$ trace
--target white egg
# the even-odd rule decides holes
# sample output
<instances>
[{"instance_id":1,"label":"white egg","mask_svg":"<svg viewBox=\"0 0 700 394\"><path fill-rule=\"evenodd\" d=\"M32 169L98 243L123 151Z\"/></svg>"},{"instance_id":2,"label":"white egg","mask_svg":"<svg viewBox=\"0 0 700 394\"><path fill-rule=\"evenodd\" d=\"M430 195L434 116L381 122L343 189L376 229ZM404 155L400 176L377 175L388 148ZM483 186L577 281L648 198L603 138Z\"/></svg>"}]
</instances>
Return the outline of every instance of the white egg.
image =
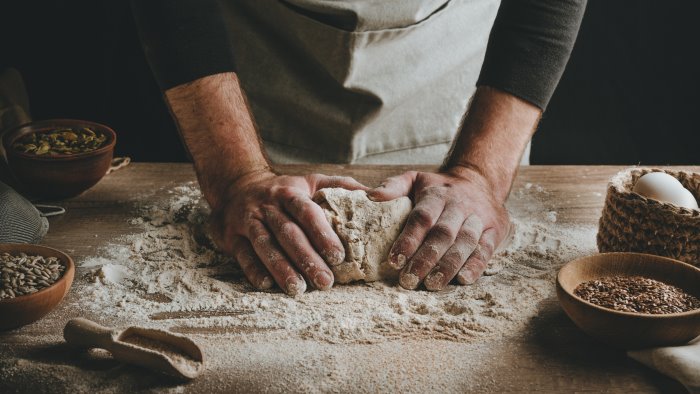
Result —
<instances>
[{"instance_id":1,"label":"white egg","mask_svg":"<svg viewBox=\"0 0 700 394\"><path fill-rule=\"evenodd\" d=\"M633 191L643 196L660 201L674 204L678 206L690 209L698 209L698 205L697 201L691 192L684 187L676 178L663 172L652 172L644 175L638 179L633 188Z\"/></svg>"}]
</instances>

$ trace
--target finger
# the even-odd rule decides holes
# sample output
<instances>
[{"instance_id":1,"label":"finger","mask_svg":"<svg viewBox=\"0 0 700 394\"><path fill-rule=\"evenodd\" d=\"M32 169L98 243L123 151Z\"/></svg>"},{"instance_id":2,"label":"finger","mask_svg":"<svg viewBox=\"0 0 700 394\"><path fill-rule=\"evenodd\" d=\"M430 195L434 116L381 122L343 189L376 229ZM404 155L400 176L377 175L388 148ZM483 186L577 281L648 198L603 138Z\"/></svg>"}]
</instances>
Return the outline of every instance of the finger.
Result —
<instances>
[{"instance_id":1,"label":"finger","mask_svg":"<svg viewBox=\"0 0 700 394\"><path fill-rule=\"evenodd\" d=\"M275 208L264 208L263 212L266 223L289 258L300 271L304 277L312 283L314 287L320 290L326 290L331 288L334 280L332 271L331 271L313 247L302 230L291 218L281 211Z\"/></svg>"},{"instance_id":2,"label":"finger","mask_svg":"<svg viewBox=\"0 0 700 394\"><path fill-rule=\"evenodd\" d=\"M456 277L459 283L463 285L473 284L480 278L487 267L488 262L492 256L495 249L496 239L497 232L493 227L484 231L482 234L477 247L459 271Z\"/></svg>"},{"instance_id":3,"label":"finger","mask_svg":"<svg viewBox=\"0 0 700 394\"><path fill-rule=\"evenodd\" d=\"M369 188L351 177L343 176L329 176L318 174L313 175L316 186L316 190L323 188L343 188L349 190L368 190Z\"/></svg>"},{"instance_id":4,"label":"finger","mask_svg":"<svg viewBox=\"0 0 700 394\"><path fill-rule=\"evenodd\" d=\"M255 253L252 246L248 240L243 237L235 237L232 243L232 254L238 263L247 279L257 289L262 290L271 289L275 282Z\"/></svg>"},{"instance_id":5,"label":"finger","mask_svg":"<svg viewBox=\"0 0 700 394\"><path fill-rule=\"evenodd\" d=\"M436 197L429 196L419 201L409 215L403 230L393 245L389 254L389 264L396 269L401 269L405 266L407 261L412 257L418 248L423 242L427 233L433 226L442 212L444 207L444 200Z\"/></svg>"},{"instance_id":6,"label":"finger","mask_svg":"<svg viewBox=\"0 0 700 394\"><path fill-rule=\"evenodd\" d=\"M435 266L440 259L454 242L459 230L464 221L464 213L457 205L451 204L446 207L435 224L426 235L425 240L410 260L401 274L399 280L399 284L406 289L415 289Z\"/></svg>"},{"instance_id":7,"label":"finger","mask_svg":"<svg viewBox=\"0 0 700 394\"><path fill-rule=\"evenodd\" d=\"M417 171L410 171L400 175L388 178L379 186L367 192L369 199L376 201L389 201L404 196L408 196L410 193L417 175Z\"/></svg>"},{"instance_id":8,"label":"finger","mask_svg":"<svg viewBox=\"0 0 700 394\"><path fill-rule=\"evenodd\" d=\"M465 220L460 229L454 243L442 257L433 271L425 278L424 283L427 289L433 291L443 290L457 274L464 265L469 256L473 253L477 246L483 230L483 224L478 215L472 214Z\"/></svg>"},{"instance_id":9,"label":"finger","mask_svg":"<svg viewBox=\"0 0 700 394\"><path fill-rule=\"evenodd\" d=\"M284 200L284 206L286 210L295 220L300 225L304 232L315 248L327 263L332 266L337 265L343 262L345 257L345 250L342 243L328 221L320 206L314 202L307 196L301 194L289 199Z\"/></svg>"},{"instance_id":10,"label":"finger","mask_svg":"<svg viewBox=\"0 0 700 394\"><path fill-rule=\"evenodd\" d=\"M272 236L263 223L257 220L253 220L249 227L249 238L256 253L275 281L287 294L293 296L306 292L306 283L303 278L293 267L284 255Z\"/></svg>"}]
</instances>

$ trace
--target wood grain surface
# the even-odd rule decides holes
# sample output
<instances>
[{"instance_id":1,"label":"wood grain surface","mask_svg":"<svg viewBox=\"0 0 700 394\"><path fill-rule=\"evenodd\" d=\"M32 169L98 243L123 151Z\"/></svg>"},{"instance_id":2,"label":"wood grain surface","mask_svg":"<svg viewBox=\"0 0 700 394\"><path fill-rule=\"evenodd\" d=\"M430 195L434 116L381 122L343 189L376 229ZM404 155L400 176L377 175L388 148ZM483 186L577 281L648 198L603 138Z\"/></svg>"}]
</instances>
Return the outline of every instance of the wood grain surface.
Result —
<instances>
[{"instance_id":1,"label":"wood grain surface","mask_svg":"<svg viewBox=\"0 0 700 394\"><path fill-rule=\"evenodd\" d=\"M538 316L530 321L526 336L489 341L486 354L475 355L473 345L438 341L391 342L371 345L322 344L327 354L332 353L334 365L358 370L351 380L335 383L333 388L341 392L364 391L430 391L432 382L442 374L462 374L467 379L479 379L479 391L504 392L684 392L679 384L628 359L623 352L599 343L583 334L564 314L556 299L552 297L540 303ZM196 179L190 164L147 164L135 163L104 178L97 186L78 197L61 203L67 210L65 215L51 219L51 229L43 244L68 252L76 262L97 253L107 242L136 229L126 219L135 216L137 208L166 196L168 189ZM516 180L515 189L530 183L540 185L548 191L546 204L557 210L557 222L596 226L603 205L608 179L623 167L603 166L531 166L522 168ZM80 306L90 302L89 297L72 290L60 306L38 322L14 331L0 333L0 368L18 360L56 365L70 365L92 374L101 367L114 368L110 363L88 365L62 346L61 331L67 320L76 317L93 318ZM184 387L189 392L259 392L269 390L267 385L256 385L261 379L251 379L249 374L267 374L265 367L244 364L219 367ZM290 165L278 167L279 171L286 174L302 174L314 172L352 176L368 185L376 185L384 178L411 169L427 170L431 167L320 165ZM128 368L119 372L137 378L138 384L134 391L169 391L179 384L136 368ZM194 330L187 325L188 314L155 314L152 319L173 319L178 322L177 332L216 335L216 329ZM284 391L324 391L328 376L307 371L315 386L293 386ZM13 386L12 379L3 382L0 378L0 392L51 392L51 387ZM391 368L412 368L413 380L399 383L391 381ZM422 365L405 366L398 360L403 353L424 359ZM119 384L113 375L106 373L102 388L119 391ZM290 380L298 372L291 368L288 372L269 375L269 379ZM254 352L260 344L246 343L231 351ZM301 347L299 355L307 360L316 357ZM318 359L319 371L328 371L323 359ZM67 388L81 388L80 382L66 382ZM78 267L76 280L86 273ZM681 167L691 171L700 171L700 167ZM246 314L245 309L230 314ZM102 324L113 325L103 319Z\"/></svg>"}]
</instances>

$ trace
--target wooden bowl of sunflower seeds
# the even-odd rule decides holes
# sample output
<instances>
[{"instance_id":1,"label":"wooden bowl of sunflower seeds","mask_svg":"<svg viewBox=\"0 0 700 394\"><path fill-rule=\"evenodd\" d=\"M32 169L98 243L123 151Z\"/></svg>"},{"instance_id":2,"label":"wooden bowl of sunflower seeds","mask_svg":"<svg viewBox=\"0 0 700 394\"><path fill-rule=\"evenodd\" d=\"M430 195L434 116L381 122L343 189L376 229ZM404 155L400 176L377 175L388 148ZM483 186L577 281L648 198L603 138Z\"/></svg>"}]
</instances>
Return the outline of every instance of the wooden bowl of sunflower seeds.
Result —
<instances>
[{"instance_id":1,"label":"wooden bowl of sunflower seeds","mask_svg":"<svg viewBox=\"0 0 700 394\"><path fill-rule=\"evenodd\" d=\"M682 345L700 336L700 269L684 262L656 255L620 252L616 253L603 253L577 259L568 263L561 268L557 277L557 294L563 309L576 325L589 335L616 347L634 349L649 347Z\"/></svg>"},{"instance_id":2,"label":"wooden bowl of sunflower seeds","mask_svg":"<svg viewBox=\"0 0 700 394\"><path fill-rule=\"evenodd\" d=\"M11 173L16 178L22 191L32 196L47 199L62 199L76 196L90 188L102 179L110 167L116 141L116 134L111 128L98 123L80 120L62 119L31 122L17 127L6 132L3 137L3 145Z\"/></svg>"},{"instance_id":3,"label":"wooden bowl of sunflower seeds","mask_svg":"<svg viewBox=\"0 0 700 394\"><path fill-rule=\"evenodd\" d=\"M7 330L17 328L33 322L43 317L56 307L62 300L69 290L74 278L75 268L73 261L68 255L55 249L43 246L26 244L0 244L0 317L0 330Z\"/></svg>"}]
</instances>

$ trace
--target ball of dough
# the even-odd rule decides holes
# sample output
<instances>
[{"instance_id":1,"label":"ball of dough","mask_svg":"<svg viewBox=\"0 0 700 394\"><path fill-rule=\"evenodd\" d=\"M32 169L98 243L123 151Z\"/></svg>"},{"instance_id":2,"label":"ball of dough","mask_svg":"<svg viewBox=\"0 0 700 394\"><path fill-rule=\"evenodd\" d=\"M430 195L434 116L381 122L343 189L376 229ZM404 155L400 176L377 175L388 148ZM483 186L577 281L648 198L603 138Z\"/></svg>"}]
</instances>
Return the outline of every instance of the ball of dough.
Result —
<instances>
[{"instance_id":1,"label":"ball of dough","mask_svg":"<svg viewBox=\"0 0 700 394\"><path fill-rule=\"evenodd\" d=\"M402 197L388 202L376 202L369 200L365 192L360 190L352 191L340 188L327 188L320 190L314 195L314 199L322 208L333 229L337 234L344 246L346 255L343 263L330 267L334 274L336 283L347 283L360 280L367 282L381 280L396 280L399 272L389 265L387 259L391 246L400 233L412 208L412 202L408 197Z\"/></svg>"}]
</instances>

